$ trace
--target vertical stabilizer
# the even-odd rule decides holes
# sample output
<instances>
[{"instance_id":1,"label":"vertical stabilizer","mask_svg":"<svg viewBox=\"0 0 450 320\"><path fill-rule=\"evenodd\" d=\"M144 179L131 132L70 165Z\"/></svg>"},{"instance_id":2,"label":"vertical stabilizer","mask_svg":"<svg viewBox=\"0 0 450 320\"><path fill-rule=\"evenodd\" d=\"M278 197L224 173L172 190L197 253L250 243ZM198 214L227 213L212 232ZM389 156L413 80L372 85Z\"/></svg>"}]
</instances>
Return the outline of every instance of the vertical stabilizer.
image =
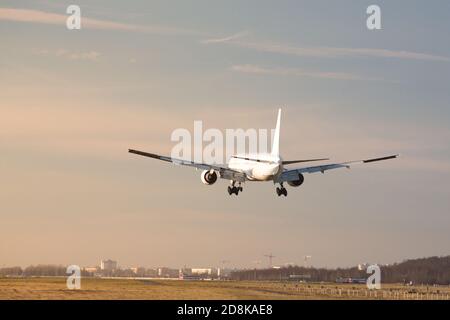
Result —
<instances>
[{"instance_id":1,"label":"vertical stabilizer","mask_svg":"<svg viewBox=\"0 0 450 320\"><path fill-rule=\"evenodd\" d=\"M279 147L280 131L280 127L281 111L281 107L278 111L278 114L276 126L274 135L273 140L272 150L271 155L274 156L279 157Z\"/></svg>"}]
</instances>

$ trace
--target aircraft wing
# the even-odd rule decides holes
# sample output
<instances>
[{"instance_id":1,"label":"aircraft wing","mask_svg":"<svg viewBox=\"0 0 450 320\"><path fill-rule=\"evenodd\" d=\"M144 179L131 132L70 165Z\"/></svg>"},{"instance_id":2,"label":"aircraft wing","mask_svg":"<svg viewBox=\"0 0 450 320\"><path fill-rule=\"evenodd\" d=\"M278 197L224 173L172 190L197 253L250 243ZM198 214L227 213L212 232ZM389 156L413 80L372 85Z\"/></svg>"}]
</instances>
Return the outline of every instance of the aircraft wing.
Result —
<instances>
[{"instance_id":1,"label":"aircraft wing","mask_svg":"<svg viewBox=\"0 0 450 320\"><path fill-rule=\"evenodd\" d=\"M380 161L397 158L399 155L388 156L384 157L361 160L350 161L341 163L329 164L314 166L306 167L291 169L284 171L279 177L277 182L282 182L293 181L298 180L298 175L304 173L314 173L319 172L323 173L328 170L342 168L350 168L350 165L355 164L359 164L375 162Z\"/></svg>"},{"instance_id":2,"label":"aircraft wing","mask_svg":"<svg viewBox=\"0 0 450 320\"><path fill-rule=\"evenodd\" d=\"M208 170L213 170L219 173L219 176L222 178L242 182L246 180L246 176L245 173L239 171L233 170L227 167L223 166L213 165L201 163L169 157L141 151L132 149L129 149L128 152L131 153L143 156L148 157L167 162L171 162L176 165L180 165L193 167L197 169Z\"/></svg>"}]
</instances>

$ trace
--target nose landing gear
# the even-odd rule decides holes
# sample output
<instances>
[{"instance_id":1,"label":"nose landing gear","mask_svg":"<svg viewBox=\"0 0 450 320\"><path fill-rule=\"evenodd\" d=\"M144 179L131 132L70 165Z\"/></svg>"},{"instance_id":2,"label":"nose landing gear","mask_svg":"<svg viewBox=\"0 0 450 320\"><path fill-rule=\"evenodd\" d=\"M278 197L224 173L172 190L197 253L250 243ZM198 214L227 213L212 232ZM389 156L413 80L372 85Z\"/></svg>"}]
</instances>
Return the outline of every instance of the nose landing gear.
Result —
<instances>
[{"instance_id":1,"label":"nose landing gear","mask_svg":"<svg viewBox=\"0 0 450 320\"><path fill-rule=\"evenodd\" d=\"M228 193L231 197L232 194L235 194L236 196L241 192L243 191L243 186L242 188L241 183L240 181L237 188L235 185L236 181L232 181L231 184L231 186L228 186Z\"/></svg>"},{"instance_id":2,"label":"nose landing gear","mask_svg":"<svg viewBox=\"0 0 450 320\"><path fill-rule=\"evenodd\" d=\"M287 192L286 187L285 189L282 183L280 183L281 188L279 187L276 188L276 192L278 196L285 195L283 196L287 197Z\"/></svg>"}]
</instances>

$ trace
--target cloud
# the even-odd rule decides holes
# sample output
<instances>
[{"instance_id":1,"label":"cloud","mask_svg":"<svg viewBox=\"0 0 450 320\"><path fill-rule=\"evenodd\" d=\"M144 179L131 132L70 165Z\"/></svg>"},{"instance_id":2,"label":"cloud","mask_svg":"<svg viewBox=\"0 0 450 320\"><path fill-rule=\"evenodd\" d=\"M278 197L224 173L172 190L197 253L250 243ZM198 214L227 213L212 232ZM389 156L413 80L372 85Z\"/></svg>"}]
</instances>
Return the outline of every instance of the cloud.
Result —
<instances>
[{"instance_id":1,"label":"cloud","mask_svg":"<svg viewBox=\"0 0 450 320\"><path fill-rule=\"evenodd\" d=\"M162 26L148 26L128 24L121 23L105 20L101 20L84 17L82 13L81 22L81 27L89 29L108 30L135 32L147 33L163 35L202 35L204 34L197 31L181 28L177 28ZM68 15L47 12L35 10L8 8L0 8L0 20L18 22L45 24L65 26Z\"/></svg>"},{"instance_id":2,"label":"cloud","mask_svg":"<svg viewBox=\"0 0 450 320\"><path fill-rule=\"evenodd\" d=\"M450 57L402 50L395 50L372 48L350 48L328 47L301 47L284 44L269 42L260 42L242 41L241 39L249 35L249 31L243 31L227 37L217 38L213 38L202 41L205 44L228 44L244 48L252 49L263 52L277 53L281 54L324 58L357 57L395 58L402 59L433 61L450 62ZM155 25L147 26L122 23L112 21L87 18L82 15L81 24L82 28L102 30L110 30L146 33L164 35L204 36L208 33L188 29ZM68 15L47 12L36 10L8 8L0 8L0 20L7 21L60 25L65 26Z\"/></svg>"},{"instance_id":3,"label":"cloud","mask_svg":"<svg viewBox=\"0 0 450 320\"><path fill-rule=\"evenodd\" d=\"M219 43L228 44L244 48L253 49L262 52L276 53L289 55L300 56L324 58L357 57L393 58L415 60L450 62L450 57L435 55L427 53L422 53L400 50L395 50L372 48L351 48L329 47L301 47L284 44L269 42L254 42L237 40L245 35L237 34L226 38L206 40L202 43L210 44Z\"/></svg>"},{"instance_id":4,"label":"cloud","mask_svg":"<svg viewBox=\"0 0 450 320\"><path fill-rule=\"evenodd\" d=\"M232 71L260 75L271 75L290 76L307 77L327 79L344 80L382 80L377 78L368 78L360 76L355 74L338 72L329 72L307 71L299 69L293 68L265 68L260 66L248 64L242 65L233 65L231 68Z\"/></svg>"},{"instance_id":5,"label":"cloud","mask_svg":"<svg viewBox=\"0 0 450 320\"><path fill-rule=\"evenodd\" d=\"M228 42L232 40L236 40L240 38L242 38L248 35L249 35L249 31L243 31L227 37L220 38L208 39L201 42L205 44L216 43L221 43Z\"/></svg>"},{"instance_id":6,"label":"cloud","mask_svg":"<svg viewBox=\"0 0 450 320\"><path fill-rule=\"evenodd\" d=\"M77 52L73 52L65 49L61 49L54 51L44 49L42 50L34 50L34 54L42 56L52 56L56 57L65 58L69 60L78 60L97 61L98 59L101 55L99 52L95 51Z\"/></svg>"}]
</instances>

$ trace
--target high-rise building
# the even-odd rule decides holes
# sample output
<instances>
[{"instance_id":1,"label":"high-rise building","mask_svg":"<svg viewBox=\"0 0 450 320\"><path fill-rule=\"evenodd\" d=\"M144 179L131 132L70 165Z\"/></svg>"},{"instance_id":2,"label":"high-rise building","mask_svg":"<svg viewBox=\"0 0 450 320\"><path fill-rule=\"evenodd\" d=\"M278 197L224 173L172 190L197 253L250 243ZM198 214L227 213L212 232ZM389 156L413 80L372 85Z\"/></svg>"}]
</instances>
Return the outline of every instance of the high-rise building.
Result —
<instances>
[{"instance_id":1,"label":"high-rise building","mask_svg":"<svg viewBox=\"0 0 450 320\"><path fill-rule=\"evenodd\" d=\"M101 270L109 271L112 271L117 269L117 261L109 260L109 259L107 260L101 260L101 266L100 264Z\"/></svg>"}]
</instances>

